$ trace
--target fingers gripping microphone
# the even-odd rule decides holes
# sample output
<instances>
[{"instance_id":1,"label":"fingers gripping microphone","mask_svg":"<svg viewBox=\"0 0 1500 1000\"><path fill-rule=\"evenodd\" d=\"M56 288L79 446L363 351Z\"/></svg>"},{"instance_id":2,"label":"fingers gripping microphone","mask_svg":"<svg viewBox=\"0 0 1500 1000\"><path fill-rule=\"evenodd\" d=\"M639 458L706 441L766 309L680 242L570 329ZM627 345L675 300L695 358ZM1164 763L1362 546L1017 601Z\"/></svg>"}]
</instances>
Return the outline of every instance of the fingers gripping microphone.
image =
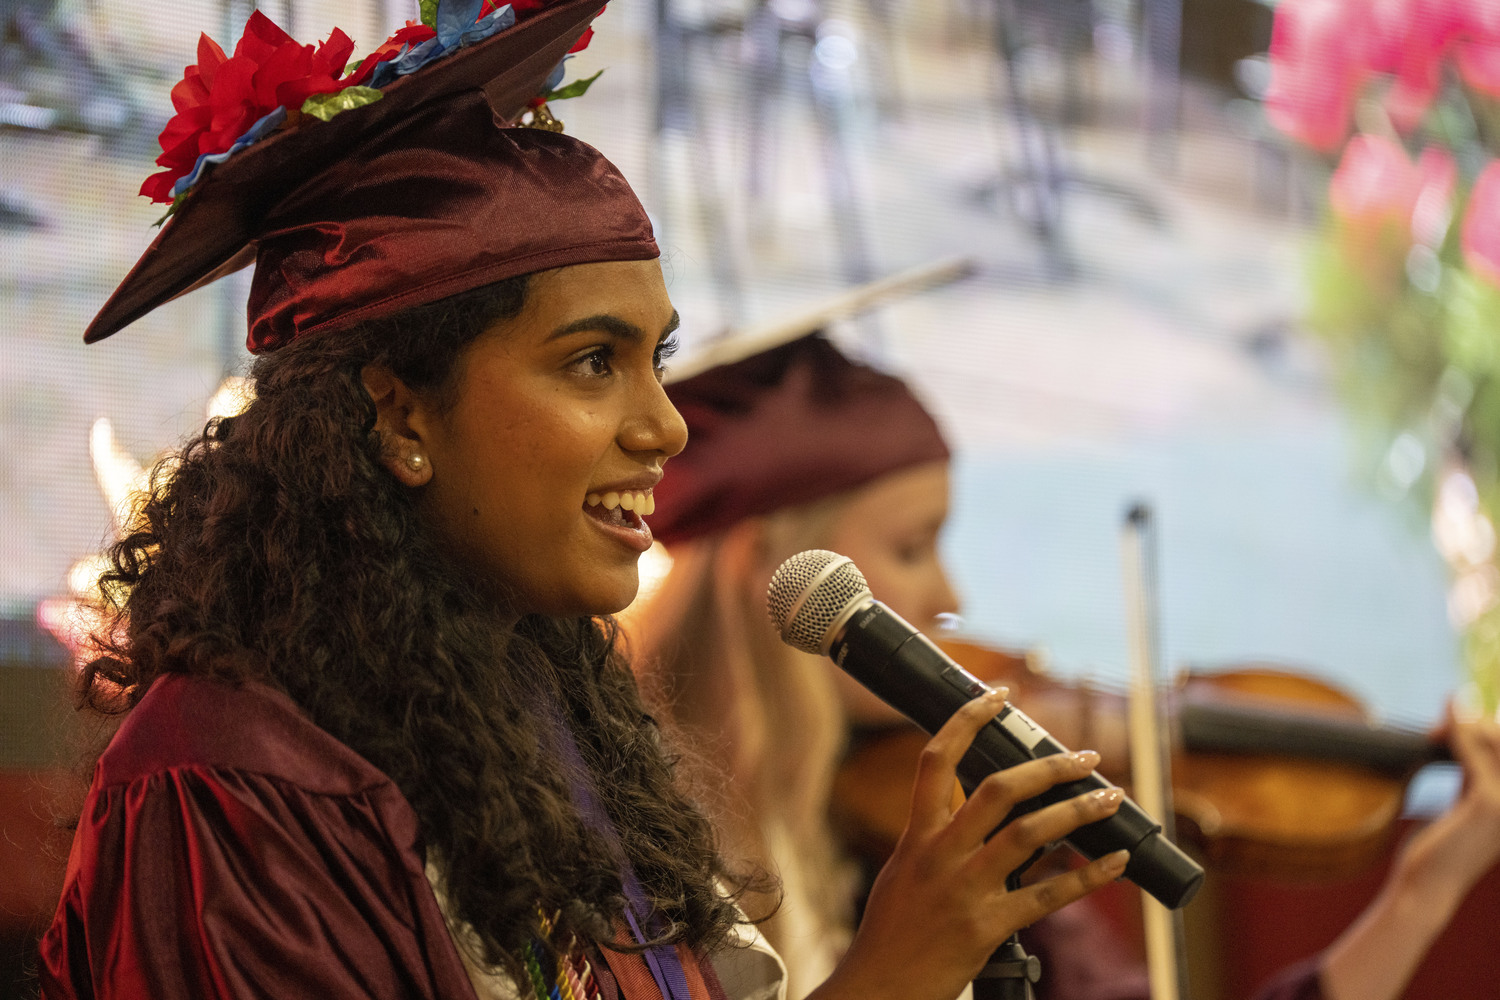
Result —
<instances>
[{"instance_id":1,"label":"fingers gripping microphone","mask_svg":"<svg viewBox=\"0 0 1500 1000\"><path fill-rule=\"evenodd\" d=\"M862 574L848 558L823 550L808 550L786 560L773 576L768 593L768 612L783 641L806 652L831 656L835 663L887 703L933 735L961 705L991 690L947 656L929 639L873 597ZM1122 848L1131 852L1124 876L1169 908L1181 908L1195 895L1205 871L1162 835L1160 826L1127 797L1113 816L1078 828L1065 840L1090 861ZM1009 704L981 730L958 768L959 777L969 789L995 771L1067 749L1023 713ZM1060 784L1017 807L1025 812L1112 784L1094 773L1085 779Z\"/></svg>"}]
</instances>

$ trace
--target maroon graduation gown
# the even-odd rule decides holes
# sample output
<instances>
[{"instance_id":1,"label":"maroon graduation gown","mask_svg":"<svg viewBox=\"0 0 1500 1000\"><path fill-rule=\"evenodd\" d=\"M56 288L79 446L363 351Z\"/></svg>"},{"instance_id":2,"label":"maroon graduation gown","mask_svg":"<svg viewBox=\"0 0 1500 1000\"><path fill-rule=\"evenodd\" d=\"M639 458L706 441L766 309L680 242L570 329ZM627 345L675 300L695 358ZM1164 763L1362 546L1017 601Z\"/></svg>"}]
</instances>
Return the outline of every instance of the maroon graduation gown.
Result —
<instances>
[{"instance_id":1,"label":"maroon graduation gown","mask_svg":"<svg viewBox=\"0 0 1500 1000\"><path fill-rule=\"evenodd\" d=\"M425 875L416 817L400 792L384 774L308 720L288 697L261 684L230 685L179 674L160 678L129 716L99 761L73 843L63 895L40 949L42 994L48 1000L276 998L406 998L472 1000L476 997ZM1318 1000L1315 971L1309 966L1263 995L1263 1000ZM1095 988L1062 988L1057 996L1121 994ZM709 996L723 997L709 965L703 962Z\"/></svg>"},{"instance_id":2,"label":"maroon graduation gown","mask_svg":"<svg viewBox=\"0 0 1500 1000\"><path fill-rule=\"evenodd\" d=\"M40 947L42 991L47 1000L82 998L381 998L473 998L474 993L425 876L416 816L387 776L309 721L286 696L255 682L237 686L172 674L159 679L129 716L101 759L74 838L62 900Z\"/></svg>"}]
</instances>

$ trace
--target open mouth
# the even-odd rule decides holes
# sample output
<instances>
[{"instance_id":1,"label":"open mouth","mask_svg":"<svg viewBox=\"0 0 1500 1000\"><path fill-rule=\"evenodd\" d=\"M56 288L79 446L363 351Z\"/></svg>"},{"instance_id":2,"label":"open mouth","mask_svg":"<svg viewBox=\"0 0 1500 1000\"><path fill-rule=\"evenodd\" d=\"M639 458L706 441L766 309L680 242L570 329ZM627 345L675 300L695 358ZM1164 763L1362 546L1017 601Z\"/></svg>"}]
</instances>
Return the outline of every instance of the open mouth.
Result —
<instances>
[{"instance_id":1,"label":"open mouth","mask_svg":"<svg viewBox=\"0 0 1500 1000\"><path fill-rule=\"evenodd\" d=\"M586 498L584 508L589 515L606 524L627 529L640 529L644 524L641 517L650 515L655 509L654 497L650 491L613 492L602 493L590 493Z\"/></svg>"}]
</instances>

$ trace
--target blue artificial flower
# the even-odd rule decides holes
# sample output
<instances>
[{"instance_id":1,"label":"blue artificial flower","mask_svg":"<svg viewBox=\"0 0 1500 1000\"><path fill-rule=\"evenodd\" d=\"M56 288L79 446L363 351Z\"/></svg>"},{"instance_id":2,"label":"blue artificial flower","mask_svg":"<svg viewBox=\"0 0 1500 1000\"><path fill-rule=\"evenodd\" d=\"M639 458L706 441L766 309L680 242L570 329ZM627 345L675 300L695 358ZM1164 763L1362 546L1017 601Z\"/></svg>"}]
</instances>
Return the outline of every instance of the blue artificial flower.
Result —
<instances>
[{"instance_id":1,"label":"blue artificial flower","mask_svg":"<svg viewBox=\"0 0 1500 1000\"><path fill-rule=\"evenodd\" d=\"M369 85L381 88L395 79L414 72L460 48L485 39L514 25L516 17L510 4L498 8L481 19L475 20L484 0L455 0L454 4L440 2L437 15L436 36L415 46L408 46L395 58L379 64L373 72Z\"/></svg>"},{"instance_id":2,"label":"blue artificial flower","mask_svg":"<svg viewBox=\"0 0 1500 1000\"><path fill-rule=\"evenodd\" d=\"M285 107L275 109L259 119L226 150L219 153L201 155L196 161L192 170L177 180L172 189L173 198L181 195L195 184L208 165L222 163L235 153L257 141L276 129L285 121L287 114Z\"/></svg>"}]
</instances>

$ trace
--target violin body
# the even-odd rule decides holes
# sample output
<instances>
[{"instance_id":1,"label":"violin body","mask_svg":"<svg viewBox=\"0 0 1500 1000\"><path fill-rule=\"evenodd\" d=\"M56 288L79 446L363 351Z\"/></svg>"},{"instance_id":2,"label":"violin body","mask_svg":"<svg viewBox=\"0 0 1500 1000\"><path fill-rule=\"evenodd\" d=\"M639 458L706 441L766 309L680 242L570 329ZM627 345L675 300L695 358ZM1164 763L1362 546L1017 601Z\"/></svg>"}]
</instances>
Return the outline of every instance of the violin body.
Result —
<instances>
[{"instance_id":1,"label":"violin body","mask_svg":"<svg viewBox=\"0 0 1500 1000\"><path fill-rule=\"evenodd\" d=\"M1420 735L1373 726L1356 700L1332 685L1272 666L1252 665L1231 671L1188 675L1172 691L1172 790L1179 836L1218 871L1252 873L1292 879L1349 878L1377 863L1389 848L1410 776L1423 764L1443 755ZM1124 695L1052 680L1023 654L944 640L944 651L982 680L1011 688L1011 700L1071 748L1100 750L1102 774L1129 787ZM904 827L911 783L926 736L914 726L895 726L858 735L834 785L833 818L852 849L884 858Z\"/></svg>"},{"instance_id":2,"label":"violin body","mask_svg":"<svg viewBox=\"0 0 1500 1000\"><path fill-rule=\"evenodd\" d=\"M1185 955L1193 1000L1247 1000L1267 977L1324 949L1359 915L1380 889L1400 840L1415 824L1400 818L1407 783L1420 765L1447 755L1423 735L1375 726L1352 696L1331 685L1274 666L1252 665L1230 671L1190 674L1176 683L1167 700L1172 744L1172 785L1178 842L1204 862L1209 874L1203 892L1186 910ZM944 641L945 652L984 681L1009 686L1011 700L1068 746L1101 751L1101 774L1129 785L1125 695L1051 678L1024 654ZM915 766L927 737L913 725L858 733L834 786L833 819L849 847L874 867L889 854L904 827ZM1500 977L1500 952L1493 948L1493 914L1500 912L1499 868L1479 884L1421 966L1405 994L1406 1000L1491 996ZM1143 936L1137 890L1117 882L1091 899L1127 947L1138 947ZM1057 856L1037 866L1075 863Z\"/></svg>"},{"instance_id":3,"label":"violin body","mask_svg":"<svg viewBox=\"0 0 1500 1000\"><path fill-rule=\"evenodd\" d=\"M1187 675L1174 691L1175 731L1172 779L1180 833L1198 845L1205 858L1222 872L1266 874L1290 880L1350 878L1372 868L1390 848L1410 777L1424 764L1443 756L1423 735L1375 726L1352 696L1322 681L1269 666L1248 666L1225 672ZM1214 726L1216 715L1226 724Z\"/></svg>"}]
</instances>

